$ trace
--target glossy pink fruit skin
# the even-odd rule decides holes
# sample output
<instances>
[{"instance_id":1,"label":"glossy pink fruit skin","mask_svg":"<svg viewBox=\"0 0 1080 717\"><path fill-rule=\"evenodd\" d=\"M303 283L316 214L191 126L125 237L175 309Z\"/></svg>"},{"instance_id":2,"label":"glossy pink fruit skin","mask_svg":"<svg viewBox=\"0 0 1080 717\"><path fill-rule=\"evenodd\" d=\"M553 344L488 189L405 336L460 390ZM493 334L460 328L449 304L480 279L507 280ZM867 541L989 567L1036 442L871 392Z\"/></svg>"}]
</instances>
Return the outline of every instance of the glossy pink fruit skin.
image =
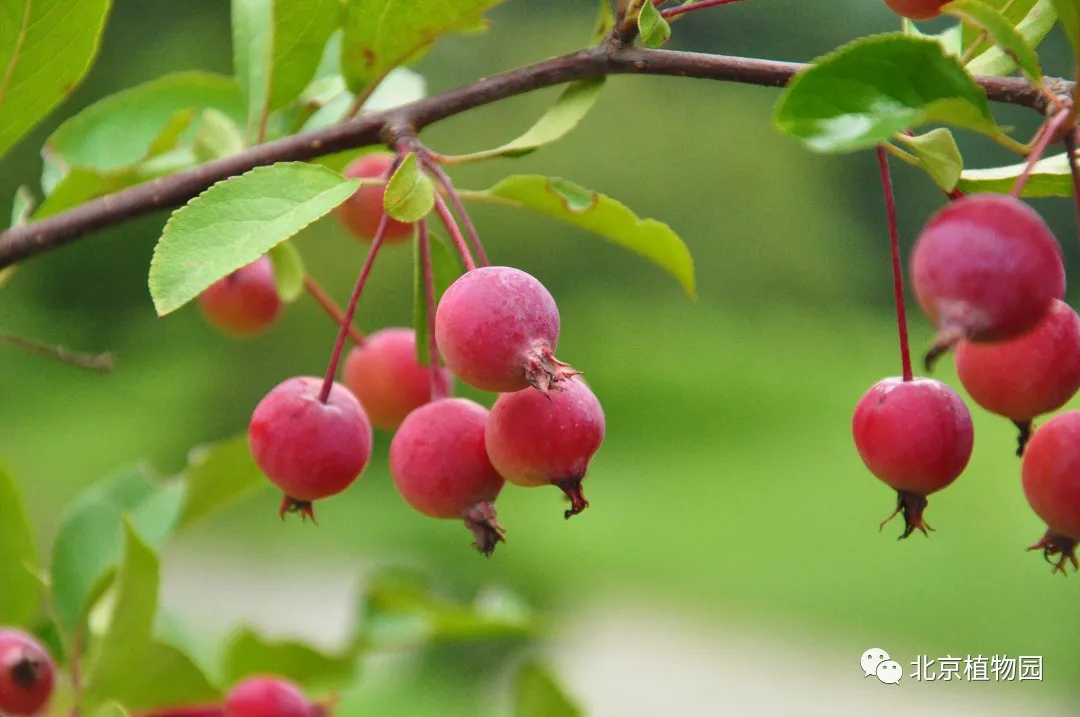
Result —
<instances>
[{"instance_id":1,"label":"glossy pink fruit skin","mask_svg":"<svg viewBox=\"0 0 1080 717\"><path fill-rule=\"evenodd\" d=\"M532 487L584 478L590 462L601 447L605 434L605 416L599 401L582 379L576 378L559 383L561 390L552 390L547 397L537 390L528 389L500 395L491 410L486 437L486 446L493 465L508 481L520 486Z\"/></svg>"},{"instance_id":2,"label":"glossy pink fruit skin","mask_svg":"<svg viewBox=\"0 0 1080 717\"><path fill-rule=\"evenodd\" d=\"M384 187L374 186L362 186L347 200L335 209L337 217L351 233L362 240L369 242L373 240L384 212ZM380 178L392 167L394 159L393 155L383 152L376 152L360 156L346 167L343 174L348 178ZM400 243L412 237L414 233L414 224L390 219L383 239L383 243Z\"/></svg>"},{"instance_id":3,"label":"glossy pink fruit skin","mask_svg":"<svg viewBox=\"0 0 1080 717\"><path fill-rule=\"evenodd\" d=\"M270 391L256 407L249 426L249 442L254 460L271 481L289 497L299 501L312 501L338 494L354 482L365 469L370 459L373 436L371 424L361 404L345 386L334 383L326 405L317 400L323 379L311 377L294 377L283 382Z\"/></svg>"},{"instance_id":4,"label":"glossy pink fruit skin","mask_svg":"<svg viewBox=\"0 0 1080 717\"><path fill-rule=\"evenodd\" d=\"M247 678L234 686L226 697L225 706L225 717L310 717L312 713L311 705L298 686L289 681L274 677L256 676Z\"/></svg>"},{"instance_id":5,"label":"glossy pink fruit skin","mask_svg":"<svg viewBox=\"0 0 1080 717\"><path fill-rule=\"evenodd\" d=\"M1069 411L1053 417L1036 430L1025 451L1022 467L1022 482L1026 497L1033 510L1047 525L1050 531L1080 541L1080 411Z\"/></svg>"},{"instance_id":6,"label":"glossy pink fruit skin","mask_svg":"<svg viewBox=\"0 0 1080 717\"><path fill-rule=\"evenodd\" d=\"M494 469L485 451L484 438L488 412L483 406L464 398L447 398L423 405L411 413L400 426L392 441L389 454L390 470L399 493L417 511L434 518L462 518L478 503L495 500L505 481Z\"/></svg>"},{"instance_id":7,"label":"glossy pink fruit skin","mask_svg":"<svg viewBox=\"0 0 1080 717\"><path fill-rule=\"evenodd\" d=\"M546 349L555 352L559 335L560 317L554 298L539 281L527 273L511 267L494 266L479 268L465 273L446 290L437 307L435 327L437 344L448 368L464 383L483 391L504 392L521 390L530 386L526 371L530 357Z\"/></svg>"},{"instance_id":8,"label":"glossy pink fruit skin","mask_svg":"<svg viewBox=\"0 0 1080 717\"><path fill-rule=\"evenodd\" d=\"M912 253L912 278L918 301L926 314L940 330L960 329L966 338L979 341L993 341L1011 338L1034 327L1049 309L1053 299L1064 298L1065 276L1060 245L1038 213L1022 201L1000 194L974 194L952 202L931 218L917 241Z\"/></svg>"},{"instance_id":9,"label":"glossy pink fruit skin","mask_svg":"<svg viewBox=\"0 0 1080 717\"><path fill-rule=\"evenodd\" d=\"M200 308L208 323L224 333L237 337L251 337L263 333L272 325L284 306L277 291L271 260L265 255L213 284L200 295L198 300Z\"/></svg>"},{"instance_id":10,"label":"glossy pink fruit skin","mask_svg":"<svg viewBox=\"0 0 1080 717\"><path fill-rule=\"evenodd\" d=\"M1028 420L1063 407L1080 389L1080 316L1065 303L1055 299L1050 310L1034 329L1010 340L986 343L960 342L956 349L956 366L959 379L973 400L986 410L1014 420Z\"/></svg>"},{"instance_id":11,"label":"glossy pink fruit skin","mask_svg":"<svg viewBox=\"0 0 1080 717\"><path fill-rule=\"evenodd\" d=\"M877 382L860 398L854 413L852 427L854 440L859 454L866 466L875 476L894 489L925 496L944 488L953 482L965 469L972 453L974 434L970 413L959 394L946 384L928 378L917 378L907 383L897 376Z\"/></svg>"},{"instance_id":12,"label":"glossy pink fruit skin","mask_svg":"<svg viewBox=\"0 0 1080 717\"><path fill-rule=\"evenodd\" d=\"M408 328L390 328L375 332L368 336L363 345L355 347L347 355L343 371L343 382L361 402L374 426L384 430L395 430L410 412L429 401L431 394L431 376L429 367L420 365L416 358L415 331ZM439 373L441 395L447 395L451 389L454 378L448 369L442 368Z\"/></svg>"},{"instance_id":13,"label":"glossy pink fruit skin","mask_svg":"<svg viewBox=\"0 0 1080 717\"><path fill-rule=\"evenodd\" d=\"M37 640L26 633L13 629L0 629L0 712L13 717L22 717L38 713L47 703L54 687L55 671L53 662L47 651Z\"/></svg>"}]
</instances>

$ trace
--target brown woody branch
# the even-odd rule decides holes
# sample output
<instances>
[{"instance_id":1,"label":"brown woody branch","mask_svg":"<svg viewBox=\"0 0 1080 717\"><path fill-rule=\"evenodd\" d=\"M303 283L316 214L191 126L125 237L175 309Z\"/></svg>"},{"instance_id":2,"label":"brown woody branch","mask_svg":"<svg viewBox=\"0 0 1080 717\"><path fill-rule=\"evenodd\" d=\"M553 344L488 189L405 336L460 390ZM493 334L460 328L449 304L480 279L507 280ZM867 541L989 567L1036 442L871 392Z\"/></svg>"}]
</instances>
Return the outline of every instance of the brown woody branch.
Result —
<instances>
[{"instance_id":1,"label":"brown woody branch","mask_svg":"<svg viewBox=\"0 0 1080 717\"><path fill-rule=\"evenodd\" d=\"M485 78L398 108L349 120L334 126L283 138L247 149L241 153L108 195L42 220L16 226L0 234L0 269L59 247L95 231L153 211L180 206L215 183L258 167L284 161L305 161L327 154L381 142L391 144L402 132L414 132L443 119L513 96L577 80L620 74L677 76L774 87L784 87L806 64L624 46L613 42L557 57ZM1035 86L1021 78L977 77L991 100L1045 111L1046 96ZM1049 78L1047 84L1054 94L1072 94L1073 83Z\"/></svg>"}]
</instances>

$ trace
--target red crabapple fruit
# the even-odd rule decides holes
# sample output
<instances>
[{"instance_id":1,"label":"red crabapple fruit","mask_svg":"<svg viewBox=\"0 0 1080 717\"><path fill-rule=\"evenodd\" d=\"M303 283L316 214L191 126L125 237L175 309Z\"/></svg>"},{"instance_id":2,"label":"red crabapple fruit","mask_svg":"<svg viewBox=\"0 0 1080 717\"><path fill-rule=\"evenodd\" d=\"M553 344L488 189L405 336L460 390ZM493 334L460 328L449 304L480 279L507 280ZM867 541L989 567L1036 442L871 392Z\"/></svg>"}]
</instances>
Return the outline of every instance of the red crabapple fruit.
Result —
<instances>
[{"instance_id":1,"label":"red crabapple fruit","mask_svg":"<svg viewBox=\"0 0 1080 717\"><path fill-rule=\"evenodd\" d=\"M914 20L925 20L937 17L941 14L941 8L950 0L885 0L887 6L899 15Z\"/></svg>"},{"instance_id":2,"label":"red crabapple fruit","mask_svg":"<svg viewBox=\"0 0 1080 717\"><path fill-rule=\"evenodd\" d=\"M309 702L299 687L290 681L275 677L265 676L253 676L245 679L233 686L226 697L224 708L224 717L312 717L314 705Z\"/></svg>"},{"instance_id":3,"label":"red crabapple fruit","mask_svg":"<svg viewBox=\"0 0 1080 717\"><path fill-rule=\"evenodd\" d=\"M42 710L52 694L55 678L54 664L46 649L34 638L22 631L13 629L0 629L0 712L11 717L23 717L35 714Z\"/></svg>"},{"instance_id":4,"label":"red crabapple fruit","mask_svg":"<svg viewBox=\"0 0 1080 717\"><path fill-rule=\"evenodd\" d=\"M1047 313L1035 328L1015 338L999 342L979 343L962 340L957 344L955 358L958 377L972 399L986 410L1012 420L1020 431L1017 455L1023 455L1025 445L1030 437L1033 418L1062 408L1080 389L1080 317L1068 304L1055 299Z\"/></svg>"},{"instance_id":5,"label":"red crabapple fruit","mask_svg":"<svg viewBox=\"0 0 1080 717\"><path fill-rule=\"evenodd\" d=\"M353 348L346 357L342 381L362 403L374 427L386 430L395 430L410 412L429 401L431 397L431 375L429 367L418 364L416 356L416 340L414 330L409 328L388 328L370 334L362 345ZM439 373L441 395L450 393L453 377L445 367Z\"/></svg>"},{"instance_id":6,"label":"red crabapple fruit","mask_svg":"<svg viewBox=\"0 0 1080 717\"><path fill-rule=\"evenodd\" d=\"M284 494L280 513L299 512L305 517L314 517L312 502L340 493L355 481L366 468L371 455L373 437L371 424L362 405L346 387L337 383L333 384L326 403L319 400L323 379L311 377L295 377L278 384L256 406L249 425L249 444L255 462L266 475Z\"/></svg>"},{"instance_id":7,"label":"red crabapple fruit","mask_svg":"<svg viewBox=\"0 0 1080 717\"><path fill-rule=\"evenodd\" d=\"M360 187L353 195L335 209L335 213L344 226L355 236L367 242L372 241L384 213L384 200L385 188L377 185L366 185ZM370 179L383 177L393 165L394 155L384 152L374 152L360 156L346 167L343 174L347 178L359 178ZM390 218L382 241L386 243L399 243L412 237L414 233L414 224L401 222Z\"/></svg>"},{"instance_id":8,"label":"red crabapple fruit","mask_svg":"<svg viewBox=\"0 0 1080 717\"><path fill-rule=\"evenodd\" d=\"M1025 495L1034 512L1045 522L1048 528L1042 539L1029 549L1042 549L1048 562L1052 556L1061 555L1054 570L1063 572L1066 559L1079 568L1075 550L1080 537L1080 411L1069 411L1053 417L1036 430L1025 452L1022 465L1022 482Z\"/></svg>"},{"instance_id":9,"label":"red crabapple fruit","mask_svg":"<svg viewBox=\"0 0 1080 717\"><path fill-rule=\"evenodd\" d=\"M208 322L223 333L237 337L251 337L262 333L270 327L281 312L283 304L278 294L271 261L265 254L254 262L239 269L214 283L200 294L198 300L201 311Z\"/></svg>"},{"instance_id":10,"label":"red crabapple fruit","mask_svg":"<svg viewBox=\"0 0 1080 717\"><path fill-rule=\"evenodd\" d=\"M559 312L553 297L537 279L517 269L501 265L470 270L460 277L446 291L438 304L435 322L436 342L448 368L465 383L480 390L496 392L518 391L533 386L545 393L557 383L578 373L554 356L560 329Z\"/></svg>"},{"instance_id":11,"label":"red crabapple fruit","mask_svg":"<svg viewBox=\"0 0 1080 717\"><path fill-rule=\"evenodd\" d=\"M581 485L590 462L601 446L605 433L605 417L600 402L583 380L573 379L562 382L547 395L530 389L500 395L492 407L486 435L486 448L493 465L509 482L526 487L554 485L560 488L571 501L571 508L565 512L566 519L581 512L589 505L583 494Z\"/></svg>"},{"instance_id":12,"label":"red crabapple fruit","mask_svg":"<svg viewBox=\"0 0 1080 717\"><path fill-rule=\"evenodd\" d=\"M897 491L897 508L881 526L902 512L906 527L900 538L907 538L916 528L926 534L930 526L924 521L923 513L927 505L927 496L950 485L965 469L972 453L974 434L970 413L959 394L945 384L932 379L918 378L908 381L893 377L880 380L861 397L854 412L852 427L856 448L866 467L879 479Z\"/></svg>"},{"instance_id":13,"label":"red crabapple fruit","mask_svg":"<svg viewBox=\"0 0 1080 717\"><path fill-rule=\"evenodd\" d=\"M465 398L446 398L422 405L408 415L395 434L389 452L390 469L396 487L404 499L416 510L431 517L443 519L463 519L476 538L475 547L489 557L504 532L498 523L492 504L504 485L504 480L492 465L485 448L485 428L489 415L483 406Z\"/></svg>"},{"instance_id":14,"label":"red crabapple fruit","mask_svg":"<svg viewBox=\"0 0 1080 717\"><path fill-rule=\"evenodd\" d=\"M1064 298L1065 276L1060 245L1038 213L1025 203L1008 195L992 194L973 194L951 202L930 219L915 244L912 255L912 278L918 300L923 310L938 328L938 336L925 358L927 369L960 339L985 342L1011 339L1033 328L1049 310L1053 300Z\"/></svg>"}]
</instances>

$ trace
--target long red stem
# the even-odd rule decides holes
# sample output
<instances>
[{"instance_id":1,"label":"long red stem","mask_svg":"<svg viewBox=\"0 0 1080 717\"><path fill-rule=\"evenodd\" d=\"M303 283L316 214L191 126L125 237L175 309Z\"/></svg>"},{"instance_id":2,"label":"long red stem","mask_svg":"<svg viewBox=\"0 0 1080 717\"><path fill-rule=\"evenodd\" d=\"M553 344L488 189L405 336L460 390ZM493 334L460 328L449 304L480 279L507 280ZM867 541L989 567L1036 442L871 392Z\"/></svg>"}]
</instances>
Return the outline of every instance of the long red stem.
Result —
<instances>
[{"instance_id":1,"label":"long red stem","mask_svg":"<svg viewBox=\"0 0 1080 717\"><path fill-rule=\"evenodd\" d=\"M1058 134L1061 128L1069 119L1069 111L1060 112L1044 124L1031 151L1028 155L1028 162L1024 170L1015 183L1011 193L1014 198L1019 198L1029 179L1035 165L1039 161L1049 145Z\"/></svg>"},{"instance_id":2,"label":"long red stem","mask_svg":"<svg viewBox=\"0 0 1080 717\"><path fill-rule=\"evenodd\" d=\"M309 275L305 274L304 279L304 286L306 290L320 306L334 321L339 327L344 323L344 316L342 311L321 285ZM365 339L362 333L354 326L349 323L348 328L348 335L356 345L362 345Z\"/></svg>"},{"instance_id":3,"label":"long red stem","mask_svg":"<svg viewBox=\"0 0 1080 717\"><path fill-rule=\"evenodd\" d=\"M1080 228L1080 168L1078 165L1076 155L1076 143L1075 130L1066 133L1064 139L1067 155L1074 186L1073 196L1077 211L1077 218L1078 228Z\"/></svg>"},{"instance_id":4,"label":"long red stem","mask_svg":"<svg viewBox=\"0 0 1080 717\"><path fill-rule=\"evenodd\" d=\"M427 328L428 356L428 363L430 375L430 392L431 400L435 401L446 397L445 385L441 378L440 364L435 332L435 285L430 243L430 235L426 219L421 219L418 226L418 238L420 251L421 269L423 277L426 300Z\"/></svg>"},{"instance_id":5,"label":"long red stem","mask_svg":"<svg viewBox=\"0 0 1080 717\"><path fill-rule=\"evenodd\" d=\"M661 11L661 16L667 20L692 11L741 1L739 0L702 0L693 4L680 6L666 9Z\"/></svg>"},{"instance_id":6,"label":"long red stem","mask_svg":"<svg viewBox=\"0 0 1080 717\"><path fill-rule=\"evenodd\" d=\"M377 254L380 248L389 223L390 216L384 213L381 219L370 247L367 257L358 277L354 290L351 296L341 323L329 364L319 396L320 402L326 403L329 397L349 329L352 323L359 300L371 271Z\"/></svg>"},{"instance_id":7,"label":"long red stem","mask_svg":"<svg viewBox=\"0 0 1080 717\"><path fill-rule=\"evenodd\" d=\"M437 192L434 197L435 201L435 208L452 239L464 263L467 270L472 270L477 267L471 255L455 219L449 209L445 202Z\"/></svg>"},{"instance_id":8,"label":"long red stem","mask_svg":"<svg viewBox=\"0 0 1080 717\"><path fill-rule=\"evenodd\" d=\"M449 197L455 211L460 218L478 262L482 266L489 266L490 262L481 241L478 233L459 195L453 186L451 179L435 161L426 161L425 166L436 181L444 190Z\"/></svg>"},{"instance_id":9,"label":"long red stem","mask_svg":"<svg viewBox=\"0 0 1080 717\"><path fill-rule=\"evenodd\" d=\"M894 283L894 292L903 375L903 381L913 381L913 376L904 298L902 267L899 245L899 236L894 193L886 150L880 146L876 149L889 228L891 257Z\"/></svg>"}]
</instances>

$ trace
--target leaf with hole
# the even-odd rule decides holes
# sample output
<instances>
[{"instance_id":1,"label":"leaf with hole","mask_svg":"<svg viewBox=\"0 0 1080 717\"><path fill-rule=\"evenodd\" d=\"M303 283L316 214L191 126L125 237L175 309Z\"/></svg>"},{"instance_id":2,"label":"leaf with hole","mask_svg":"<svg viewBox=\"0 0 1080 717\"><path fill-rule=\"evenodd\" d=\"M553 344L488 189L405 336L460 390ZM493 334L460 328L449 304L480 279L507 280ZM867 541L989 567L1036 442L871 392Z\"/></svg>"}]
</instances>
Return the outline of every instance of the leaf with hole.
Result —
<instances>
[{"instance_id":1,"label":"leaf with hole","mask_svg":"<svg viewBox=\"0 0 1080 717\"><path fill-rule=\"evenodd\" d=\"M172 214L155 249L149 275L150 293L159 316L165 316L192 300L217 280L254 261L278 244L330 212L354 193L360 182L346 179L322 166L298 162L286 162L253 169L247 173L218 182Z\"/></svg>"}]
</instances>

